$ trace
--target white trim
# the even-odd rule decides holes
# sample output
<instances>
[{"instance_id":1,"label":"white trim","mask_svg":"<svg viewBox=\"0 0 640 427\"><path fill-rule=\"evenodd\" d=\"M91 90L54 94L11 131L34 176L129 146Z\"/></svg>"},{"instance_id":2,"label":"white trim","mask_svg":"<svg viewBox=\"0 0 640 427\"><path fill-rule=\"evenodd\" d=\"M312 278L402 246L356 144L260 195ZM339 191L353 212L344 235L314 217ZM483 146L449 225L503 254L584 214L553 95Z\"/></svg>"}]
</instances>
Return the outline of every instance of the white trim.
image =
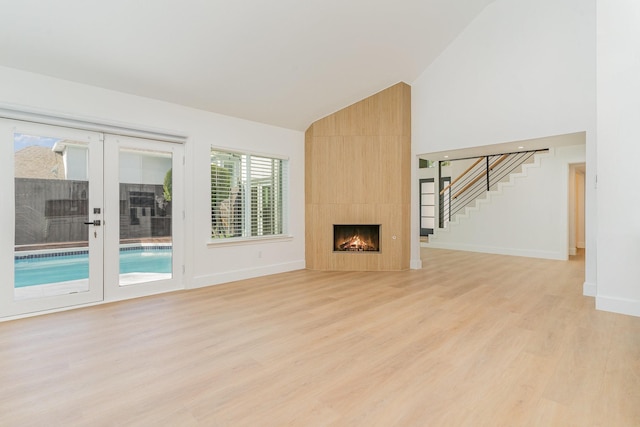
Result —
<instances>
[{"instance_id":1,"label":"white trim","mask_svg":"<svg viewBox=\"0 0 640 427\"><path fill-rule=\"evenodd\" d=\"M130 124L119 122L48 111L14 104L0 103L0 118L4 118L42 124L66 127L87 131L102 132L117 135L151 139L167 142L178 143L182 144L186 142L187 135L180 132L162 129L140 126L135 126Z\"/></svg>"},{"instance_id":2,"label":"white trim","mask_svg":"<svg viewBox=\"0 0 640 427\"><path fill-rule=\"evenodd\" d=\"M106 134L103 160L105 165L104 177L105 205L114 205L117 209L104 209L105 230L104 277L104 293L105 301L117 301L133 297L149 295L161 292L184 289L182 278L182 268L184 257L184 223L179 212L183 211L184 201L183 181L184 169L182 164L183 148L182 144L171 144L164 141L151 140L134 137L125 137L118 135ZM119 229L120 215L117 203L120 198L120 182L119 171L120 153L123 149L144 154L150 151L166 153L170 153L174 193L172 207L176 213L171 219L172 227L172 274L167 277L147 277L139 276L134 286L124 282L119 272L120 252ZM151 246L160 245L160 243L155 243Z\"/></svg>"},{"instance_id":3,"label":"white trim","mask_svg":"<svg viewBox=\"0 0 640 427\"><path fill-rule=\"evenodd\" d=\"M12 315L4 317L0 317L0 323L7 321L15 320L32 317L61 312L90 307L133 299L140 298L172 292L180 291L181 289L175 290L165 290L140 296L128 296L118 300L110 301L104 300L91 303L81 304L61 307L57 308L38 311L15 315Z\"/></svg>"},{"instance_id":4,"label":"white trim","mask_svg":"<svg viewBox=\"0 0 640 427\"><path fill-rule=\"evenodd\" d=\"M421 259L417 259L415 260L411 260L410 263L410 269L414 270L418 270L423 268L422 260Z\"/></svg>"},{"instance_id":5,"label":"white trim","mask_svg":"<svg viewBox=\"0 0 640 427\"><path fill-rule=\"evenodd\" d=\"M207 246L211 248L215 247L226 246L248 245L267 243L284 242L293 240L294 236L290 235L269 235L267 236L244 237L232 238L222 238L213 240L213 239L207 242Z\"/></svg>"},{"instance_id":6,"label":"white trim","mask_svg":"<svg viewBox=\"0 0 640 427\"><path fill-rule=\"evenodd\" d=\"M198 276L193 278L191 285L189 289L201 288L214 285L248 279L270 275L305 269L306 267L304 259L285 263L268 265L264 266L231 271L215 274Z\"/></svg>"},{"instance_id":7,"label":"white trim","mask_svg":"<svg viewBox=\"0 0 640 427\"><path fill-rule=\"evenodd\" d=\"M585 282L583 284L583 294L584 296L595 297L597 294L597 287L595 283Z\"/></svg>"},{"instance_id":8,"label":"white trim","mask_svg":"<svg viewBox=\"0 0 640 427\"><path fill-rule=\"evenodd\" d=\"M236 148L230 148L222 146L212 144L210 148L211 150L218 151L226 153L231 153L241 155L245 155L261 157L270 158L281 160L290 160L288 156L285 156L277 154L260 152L248 150L239 150Z\"/></svg>"},{"instance_id":9,"label":"white trim","mask_svg":"<svg viewBox=\"0 0 640 427\"><path fill-rule=\"evenodd\" d=\"M513 248L466 244L462 243L432 242L424 243L422 247L442 249L457 250L475 252L504 255L517 256L555 260L567 260L567 254L558 252L521 249Z\"/></svg>"},{"instance_id":10,"label":"white trim","mask_svg":"<svg viewBox=\"0 0 640 427\"><path fill-rule=\"evenodd\" d=\"M599 310L640 317L640 301L613 297L601 296L596 296L596 309Z\"/></svg>"},{"instance_id":11,"label":"white trim","mask_svg":"<svg viewBox=\"0 0 640 427\"><path fill-rule=\"evenodd\" d=\"M27 313L36 313L56 308L78 306L104 300L103 285L103 266L102 262L103 252L104 226L93 228L96 233L94 238L90 238L88 234L89 270L89 281L90 285L86 291L23 299L15 299L15 279L13 266L6 273L7 283L0 287L0 317L20 316ZM57 137L62 136L87 142L90 148L88 160L90 175L88 182L89 206L95 208L103 208L103 200L102 187L96 178L103 176L102 148L103 144L100 133L72 128L4 119L0 123L0 129L3 151L0 152L8 158L13 157L13 153L6 153L14 146L4 142L13 141L14 133L34 132L38 135L53 136ZM10 202L7 214L3 216L4 234L7 238L3 240L0 246L0 255L7 262L15 259L16 254L14 242L15 224L15 200L14 196L15 188L11 185L7 195ZM7 181L13 182L14 172L13 165L0 173L4 177L10 177ZM102 219L101 214L95 214L89 211L87 216L90 221Z\"/></svg>"}]
</instances>

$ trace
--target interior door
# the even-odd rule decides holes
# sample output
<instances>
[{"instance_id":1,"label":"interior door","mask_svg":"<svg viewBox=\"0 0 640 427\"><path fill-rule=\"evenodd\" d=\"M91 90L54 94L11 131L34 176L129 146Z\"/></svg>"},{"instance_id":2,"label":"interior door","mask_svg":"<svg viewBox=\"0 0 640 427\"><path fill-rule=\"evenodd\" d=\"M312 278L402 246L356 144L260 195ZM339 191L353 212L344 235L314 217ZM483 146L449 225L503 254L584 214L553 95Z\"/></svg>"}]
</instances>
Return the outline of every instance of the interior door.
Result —
<instances>
[{"instance_id":1,"label":"interior door","mask_svg":"<svg viewBox=\"0 0 640 427\"><path fill-rule=\"evenodd\" d=\"M113 135L105 135L105 220L111 231L105 238L105 300L116 300L180 289L183 270L182 253L182 232L175 232L181 229L183 222L183 199L182 188L183 148L180 144Z\"/></svg>"},{"instance_id":2,"label":"interior door","mask_svg":"<svg viewBox=\"0 0 640 427\"><path fill-rule=\"evenodd\" d=\"M39 125L22 121L0 120L0 155L14 158L13 167L0 172L4 184L0 224L0 260L3 276L0 287L0 317L17 315L100 301L103 299L103 189L102 185L103 167L102 159L103 143L101 134L62 127Z\"/></svg>"}]
</instances>

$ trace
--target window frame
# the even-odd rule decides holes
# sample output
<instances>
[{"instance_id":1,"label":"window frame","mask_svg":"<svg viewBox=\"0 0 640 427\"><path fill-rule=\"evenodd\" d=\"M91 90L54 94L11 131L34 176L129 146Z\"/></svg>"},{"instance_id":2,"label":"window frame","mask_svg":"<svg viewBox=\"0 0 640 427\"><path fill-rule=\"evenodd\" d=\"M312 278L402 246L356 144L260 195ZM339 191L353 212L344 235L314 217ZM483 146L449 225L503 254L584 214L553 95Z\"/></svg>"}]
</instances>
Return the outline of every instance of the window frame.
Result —
<instances>
[{"instance_id":1,"label":"window frame","mask_svg":"<svg viewBox=\"0 0 640 427\"><path fill-rule=\"evenodd\" d=\"M280 234L256 235L251 235L253 226L250 219L253 217L251 196L252 192L251 179L251 173L249 173L249 185L247 185L247 179L241 171L240 176L243 189L241 193L243 210L241 227L242 233L248 235L229 237L213 237L213 204L210 196L213 192L211 170L209 174L210 211L209 226L209 238L208 245L213 246L245 244L273 241L291 240L293 236L289 234L289 203L290 171L289 157L270 153L264 153L247 150L241 150L218 146L211 144L209 152L209 168L213 165L212 159L215 152L231 156L240 156L240 170L242 171L243 158L246 158L249 172L254 167L250 159L255 157L281 161L282 175L280 191L282 197L280 211L282 225Z\"/></svg>"}]
</instances>

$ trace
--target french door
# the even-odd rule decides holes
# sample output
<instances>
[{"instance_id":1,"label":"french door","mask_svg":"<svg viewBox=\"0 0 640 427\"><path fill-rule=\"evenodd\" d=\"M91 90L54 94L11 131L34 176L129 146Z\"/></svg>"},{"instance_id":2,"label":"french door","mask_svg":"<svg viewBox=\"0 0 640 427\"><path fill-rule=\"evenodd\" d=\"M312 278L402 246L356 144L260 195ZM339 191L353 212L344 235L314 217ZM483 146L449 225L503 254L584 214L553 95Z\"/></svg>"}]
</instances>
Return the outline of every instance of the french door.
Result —
<instances>
[{"instance_id":1,"label":"french door","mask_svg":"<svg viewBox=\"0 0 640 427\"><path fill-rule=\"evenodd\" d=\"M180 288L181 278L183 272L181 252L183 232L173 233L183 224L182 187L183 147L179 144L112 135L106 135L104 143L105 162L104 181L105 200L108 201L104 217L107 224L113 225L105 237L104 277L105 281L105 299L110 301L146 295Z\"/></svg>"},{"instance_id":2,"label":"french door","mask_svg":"<svg viewBox=\"0 0 640 427\"><path fill-rule=\"evenodd\" d=\"M0 120L0 154L5 159L13 158L13 167L2 168L0 172L5 188L0 214L0 264L4 273L0 288L0 318L87 304L128 298L179 288L181 271L180 240L173 237L174 230L183 223L173 212L182 212L181 178L182 174L182 145L107 135L102 133L19 121Z\"/></svg>"}]
</instances>

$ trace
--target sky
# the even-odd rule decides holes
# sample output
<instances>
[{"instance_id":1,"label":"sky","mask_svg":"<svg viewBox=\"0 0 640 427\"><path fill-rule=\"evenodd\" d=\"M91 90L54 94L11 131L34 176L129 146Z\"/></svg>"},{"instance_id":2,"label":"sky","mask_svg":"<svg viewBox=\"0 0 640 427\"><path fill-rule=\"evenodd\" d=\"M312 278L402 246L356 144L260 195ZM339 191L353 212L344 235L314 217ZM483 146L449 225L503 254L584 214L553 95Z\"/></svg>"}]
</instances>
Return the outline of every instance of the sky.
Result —
<instances>
[{"instance_id":1,"label":"sky","mask_svg":"<svg viewBox=\"0 0 640 427\"><path fill-rule=\"evenodd\" d=\"M54 144L60 140L59 138L47 137L17 133L14 133L14 153L30 146L42 146L51 148Z\"/></svg>"}]
</instances>

